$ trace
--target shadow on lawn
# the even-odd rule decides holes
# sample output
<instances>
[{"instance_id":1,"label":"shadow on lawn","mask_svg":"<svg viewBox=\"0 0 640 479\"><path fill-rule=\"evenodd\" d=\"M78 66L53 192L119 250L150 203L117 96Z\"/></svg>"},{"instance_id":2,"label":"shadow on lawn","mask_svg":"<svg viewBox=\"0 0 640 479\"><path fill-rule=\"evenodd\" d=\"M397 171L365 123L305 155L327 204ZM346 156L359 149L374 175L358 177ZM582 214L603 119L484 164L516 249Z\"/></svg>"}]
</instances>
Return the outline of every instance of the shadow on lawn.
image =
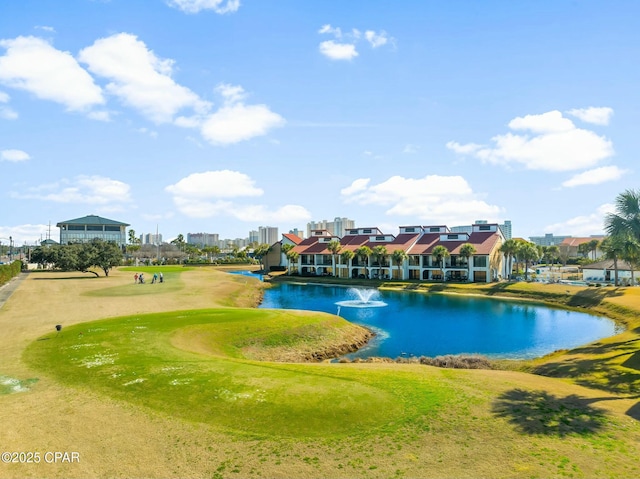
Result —
<instances>
[{"instance_id":1,"label":"shadow on lawn","mask_svg":"<svg viewBox=\"0 0 640 479\"><path fill-rule=\"evenodd\" d=\"M573 395L565 397L558 397L543 391L530 391L519 389L514 389L501 394L493 405L493 412L496 416L505 418L523 433L551 435L562 437L571 434L585 435L595 433L603 427L606 417L606 411L589 405L592 403L603 400L610 400L615 398L597 398L591 399Z\"/></svg>"}]
</instances>

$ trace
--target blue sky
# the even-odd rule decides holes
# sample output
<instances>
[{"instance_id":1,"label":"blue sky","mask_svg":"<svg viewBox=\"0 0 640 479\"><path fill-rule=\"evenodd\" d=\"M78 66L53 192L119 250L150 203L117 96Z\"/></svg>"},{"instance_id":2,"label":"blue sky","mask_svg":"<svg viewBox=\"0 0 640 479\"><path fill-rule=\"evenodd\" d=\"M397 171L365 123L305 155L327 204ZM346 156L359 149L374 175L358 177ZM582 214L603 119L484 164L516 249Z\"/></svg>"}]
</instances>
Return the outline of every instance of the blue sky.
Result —
<instances>
[{"instance_id":1,"label":"blue sky","mask_svg":"<svg viewBox=\"0 0 640 479\"><path fill-rule=\"evenodd\" d=\"M620 192L636 186L640 71L638 65L640 3L633 1L471 1L191 0L64 0L25 0L0 2L0 241L12 235L17 244L33 244L46 236L50 222L53 240L59 238L55 223L93 213L127 223L139 234L160 231L166 239L197 232L218 233L221 238L245 237L259 226L305 229L307 221L348 217L361 227L375 226L396 235L398 225L469 224L478 218L495 222L512 221L514 237L549 234L578 236L602 233L602 219Z\"/></svg>"}]
</instances>

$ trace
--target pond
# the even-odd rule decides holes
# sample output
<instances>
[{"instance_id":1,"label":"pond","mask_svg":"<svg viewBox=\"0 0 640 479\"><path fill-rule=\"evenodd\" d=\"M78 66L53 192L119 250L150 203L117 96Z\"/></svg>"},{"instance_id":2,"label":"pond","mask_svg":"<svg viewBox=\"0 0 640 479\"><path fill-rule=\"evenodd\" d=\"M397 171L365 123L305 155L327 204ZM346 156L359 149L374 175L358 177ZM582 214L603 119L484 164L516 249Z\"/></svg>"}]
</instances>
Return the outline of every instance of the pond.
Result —
<instances>
[{"instance_id":1,"label":"pond","mask_svg":"<svg viewBox=\"0 0 640 479\"><path fill-rule=\"evenodd\" d=\"M376 333L376 337L363 349L346 357L351 358L377 356L394 358L404 356L435 356L449 354L481 354L491 358L520 359L539 357L557 350L574 348L617 333L619 329L612 320L583 313L552 308L538 304L490 298L418 293L378 291L374 289L282 283L266 290L261 308L276 308L314 310L337 314L350 321L367 327Z\"/></svg>"}]
</instances>

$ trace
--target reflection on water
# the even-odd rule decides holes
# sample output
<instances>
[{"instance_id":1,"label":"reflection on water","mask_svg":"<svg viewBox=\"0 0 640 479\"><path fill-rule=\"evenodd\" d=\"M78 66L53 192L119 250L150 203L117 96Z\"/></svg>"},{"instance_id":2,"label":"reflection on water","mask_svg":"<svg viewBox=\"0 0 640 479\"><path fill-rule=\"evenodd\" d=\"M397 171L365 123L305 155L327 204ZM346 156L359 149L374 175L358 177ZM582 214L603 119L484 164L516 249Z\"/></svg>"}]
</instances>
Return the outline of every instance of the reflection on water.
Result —
<instances>
[{"instance_id":1,"label":"reflection on water","mask_svg":"<svg viewBox=\"0 0 640 479\"><path fill-rule=\"evenodd\" d=\"M528 358L541 356L557 350L576 347L616 333L615 324L610 320L578 312L555 309L533 304L476 297L460 297L449 295L389 292L368 289L367 298L359 297L354 288L318 285L282 284L266 290L261 308L307 309L338 314L348 320L374 330L379 335L365 348L348 356L353 358L375 356L397 357L402 356L434 356L446 354L476 353L497 358ZM358 302L358 307L345 307L345 302ZM374 301L378 307L366 307L366 301Z\"/></svg>"}]
</instances>

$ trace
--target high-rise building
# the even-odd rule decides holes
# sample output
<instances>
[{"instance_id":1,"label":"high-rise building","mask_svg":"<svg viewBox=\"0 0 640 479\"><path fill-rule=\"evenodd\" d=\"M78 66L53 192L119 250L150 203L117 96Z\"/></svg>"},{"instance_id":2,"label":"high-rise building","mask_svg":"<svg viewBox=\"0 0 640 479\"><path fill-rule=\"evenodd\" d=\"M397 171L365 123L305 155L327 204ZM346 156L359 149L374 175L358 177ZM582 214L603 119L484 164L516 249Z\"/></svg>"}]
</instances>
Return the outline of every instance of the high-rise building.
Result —
<instances>
[{"instance_id":1,"label":"high-rise building","mask_svg":"<svg viewBox=\"0 0 640 479\"><path fill-rule=\"evenodd\" d=\"M309 222L307 225L307 237L311 237L311 232L315 230L326 230L334 236L342 237L345 235L345 231L355 228L355 221L344 217L343 218L337 217L332 221L323 220L318 222Z\"/></svg>"},{"instance_id":2,"label":"high-rise building","mask_svg":"<svg viewBox=\"0 0 640 479\"><path fill-rule=\"evenodd\" d=\"M249 236L248 240L249 244L254 243L258 243L259 241L259 235L258 231L254 230L252 230L249 232Z\"/></svg>"},{"instance_id":3,"label":"high-rise building","mask_svg":"<svg viewBox=\"0 0 640 479\"><path fill-rule=\"evenodd\" d=\"M507 240L512 239L512 225L510 220L506 220L505 219L504 224L500 225L499 226L502 231L503 235Z\"/></svg>"},{"instance_id":4,"label":"high-rise building","mask_svg":"<svg viewBox=\"0 0 640 479\"><path fill-rule=\"evenodd\" d=\"M297 228L294 228L290 230L289 229L289 233L297 236L302 239L306 238L305 237L305 235L303 231Z\"/></svg>"},{"instance_id":5,"label":"high-rise building","mask_svg":"<svg viewBox=\"0 0 640 479\"><path fill-rule=\"evenodd\" d=\"M141 235L140 238L141 244L148 244L157 245L162 244L162 234L153 234L149 233L147 234Z\"/></svg>"},{"instance_id":6,"label":"high-rise building","mask_svg":"<svg viewBox=\"0 0 640 479\"><path fill-rule=\"evenodd\" d=\"M278 242L280 238L279 237L279 232L277 227L263 226L258 227L258 243L271 245Z\"/></svg>"},{"instance_id":7,"label":"high-rise building","mask_svg":"<svg viewBox=\"0 0 640 479\"><path fill-rule=\"evenodd\" d=\"M219 234L203 233L188 233L186 242L189 244L198 246L202 247L209 246L217 246L219 241Z\"/></svg>"}]
</instances>

